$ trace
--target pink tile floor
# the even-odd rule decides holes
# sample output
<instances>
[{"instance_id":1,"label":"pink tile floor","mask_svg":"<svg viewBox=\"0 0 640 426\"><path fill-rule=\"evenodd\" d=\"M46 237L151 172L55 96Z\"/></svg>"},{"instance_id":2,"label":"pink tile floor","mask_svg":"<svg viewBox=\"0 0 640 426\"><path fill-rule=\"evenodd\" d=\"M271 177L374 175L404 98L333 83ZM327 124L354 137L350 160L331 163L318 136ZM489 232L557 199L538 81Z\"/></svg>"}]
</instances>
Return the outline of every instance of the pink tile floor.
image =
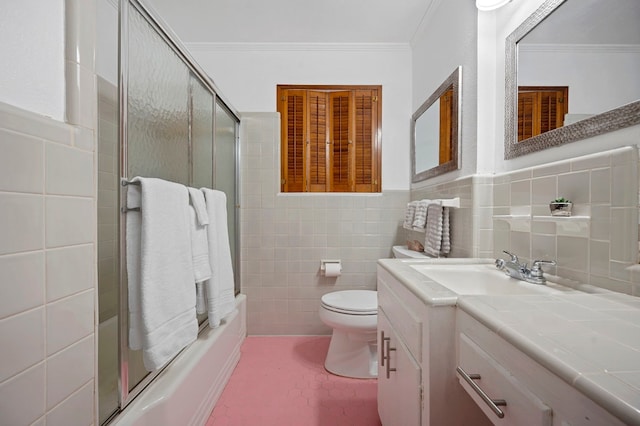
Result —
<instances>
[{"instance_id":1,"label":"pink tile floor","mask_svg":"<svg viewBox=\"0 0 640 426\"><path fill-rule=\"evenodd\" d=\"M246 339L241 349L241 358L205 426L380 426L377 410L377 379L353 379L335 376L327 372L323 365L330 340L329 336L288 336L262 337L254 336Z\"/></svg>"}]
</instances>

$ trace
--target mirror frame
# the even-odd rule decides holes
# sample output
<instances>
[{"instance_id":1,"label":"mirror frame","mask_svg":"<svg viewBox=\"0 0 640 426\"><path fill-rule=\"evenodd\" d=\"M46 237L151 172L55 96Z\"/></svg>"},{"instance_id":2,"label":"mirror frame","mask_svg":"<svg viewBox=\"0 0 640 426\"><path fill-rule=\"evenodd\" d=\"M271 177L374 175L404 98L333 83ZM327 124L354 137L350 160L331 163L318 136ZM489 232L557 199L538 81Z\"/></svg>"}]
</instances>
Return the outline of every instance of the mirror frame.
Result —
<instances>
[{"instance_id":1,"label":"mirror frame","mask_svg":"<svg viewBox=\"0 0 640 426\"><path fill-rule=\"evenodd\" d=\"M461 111L462 107L461 98L462 66L458 66L421 106L416 111L411 118L411 163L412 183L416 183L460 168L460 137ZM427 170L416 172L416 139L415 134L416 126L416 122L421 115L443 95L451 85L453 89L452 115L452 133L451 156L452 160Z\"/></svg>"},{"instance_id":2,"label":"mirror frame","mask_svg":"<svg viewBox=\"0 0 640 426\"><path fill-rule=\"evenodd\" d=\"M505 62L505 126L504 159L511 159L538 151L614 131L640 123L640 101L635 101L619 107L593 116L588 118L541 134L517 143L517 93L518 89L517 76L517 43L566 0L547 0L515 30L506 38L505 49L506 53Z\"/></svg>"}]
</instances>

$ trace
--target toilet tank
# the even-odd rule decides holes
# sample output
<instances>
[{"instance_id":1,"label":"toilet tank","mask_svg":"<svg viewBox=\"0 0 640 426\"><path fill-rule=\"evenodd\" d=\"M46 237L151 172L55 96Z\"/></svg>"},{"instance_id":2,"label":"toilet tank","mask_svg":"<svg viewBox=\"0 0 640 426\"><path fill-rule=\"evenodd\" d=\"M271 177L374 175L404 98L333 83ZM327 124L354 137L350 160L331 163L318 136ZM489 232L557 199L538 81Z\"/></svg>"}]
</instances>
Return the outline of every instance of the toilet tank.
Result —
<instances>
[{"instance_id":1,"label":"toilet tank","mask_svg":"<svg viewBox=\"0 0 640 426\"><path fill-rule=\"evenodd\" d=\"M423 253L408 249L407 245L402 246L398 245L392 247L392 251L394 258L427 258L430 257Z\"/></svg>"}]
</instances>

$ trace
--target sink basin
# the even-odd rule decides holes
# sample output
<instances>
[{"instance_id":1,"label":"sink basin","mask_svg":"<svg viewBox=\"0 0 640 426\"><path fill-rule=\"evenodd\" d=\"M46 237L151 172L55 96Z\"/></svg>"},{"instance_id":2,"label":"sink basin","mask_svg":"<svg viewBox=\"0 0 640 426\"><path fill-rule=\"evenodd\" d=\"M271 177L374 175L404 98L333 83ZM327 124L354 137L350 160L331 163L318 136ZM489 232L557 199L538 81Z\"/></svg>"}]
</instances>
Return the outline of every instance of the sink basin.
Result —
<instances>
[{"instance_id":1,"label":"sink basin","mask_svg":"<svg viewBox=\"0 0 640 426\"><path fill-rule=\"evenodd\" d=\"M500 271L492 264L452 264L448 265L426 264L420 264L414 263L409 266L441 285L460 295L486 295L543 294L563 293L572 290L548 281L545 285L533 284L513 278Z\"/></svg>"}]
</instances>

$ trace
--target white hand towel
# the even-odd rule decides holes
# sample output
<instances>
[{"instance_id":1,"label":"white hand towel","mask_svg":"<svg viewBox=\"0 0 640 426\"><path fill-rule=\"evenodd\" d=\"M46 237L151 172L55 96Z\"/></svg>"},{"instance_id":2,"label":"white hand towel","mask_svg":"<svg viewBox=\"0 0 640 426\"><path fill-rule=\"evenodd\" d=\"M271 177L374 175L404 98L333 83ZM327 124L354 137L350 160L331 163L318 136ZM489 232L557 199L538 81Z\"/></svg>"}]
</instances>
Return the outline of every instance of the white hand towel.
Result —
<instances>
[{"instance_id":1,"label":"white hand towel","mask_svg":"<svg viewBox=\"0 0 640 426\"><path fill-rule=\"evenodd\" d=\"M428 205L427 212L424 251L427 255L434 257L439 257L441 248L442 238L443 224L442 220L443 216L442 211L443 208L440 203L435 203L435 202Z\"/></svg>"},{"instance_id":2,"label":"white hand towel","mask_svg":"<svg viewBox=\"0 0 640 426\"><path fill-rule=\"evenodd\" d=\"M412 227L414 230L423 231L426 225L427 213L427 209L431 201L426 199L424 200L420 200L417 204L416 208L413 222Z\"/></svg>"},{"instance_id":3,"label":"white hand towel","mask_svg":"<svg viewBox=\"0 0 640 426\"><path fill-rule=\"evenodd\" d=\"M207 294L208 316L210 327L214 328L219 326L222 319L231 312L235 310L234 279L227 223L227 215L226 196L223 192L206 188L202 188L205 197L209 219L208 234L210 261L212 272L212 278L204 283Z\"/></svg>"},{"instance_id":4,"label":"white hand towel","mask_svg":"<svg viewBox=\"0 0 640 426\"><path fill-rule=\"evenodd\" d=\"M419 201L412 201L407 204L407 205L405 213L405 217L403 223L403 228L408 229L412 229L414 219L417 205Z\"/></svg>"},{"instance_id":5,"label":"white hand towel","mask_svg":"<svg viewBox=\"0 0 640 426\"><path fill-rule=\"evenodd\" d=\"M138 306L130 306L133 317L140 316L139 336L143 352L143 361L146 369L152 371L161 367L174 357L181 350L197 338L198 326L195 307L194 275L191 250L189 214L189 198L187 188L182 185L154 178L134 178L140 182L141 197L140 248L138 265L133 258L137 254L132 254L133 264L128 264L130 296ZM127 247L136 248L136 242L127 242ZM139 265L139 276L135 271ZM126 237L133 238L135 233Z\"/></svg>"},{"instance_id":6,"label":"white hand towel","mask_svg":"<svg viewBox=\"0 0 640 426\"><path fill-rule=\"evenodd\" d=\"M194 283L202 282L210 278L212 274L210 264L208 238L208 225L204 226L199 224L195 210L189 205L189 214L190 236L192 260L194 275Z\"/></svg>"}]
</instances>

